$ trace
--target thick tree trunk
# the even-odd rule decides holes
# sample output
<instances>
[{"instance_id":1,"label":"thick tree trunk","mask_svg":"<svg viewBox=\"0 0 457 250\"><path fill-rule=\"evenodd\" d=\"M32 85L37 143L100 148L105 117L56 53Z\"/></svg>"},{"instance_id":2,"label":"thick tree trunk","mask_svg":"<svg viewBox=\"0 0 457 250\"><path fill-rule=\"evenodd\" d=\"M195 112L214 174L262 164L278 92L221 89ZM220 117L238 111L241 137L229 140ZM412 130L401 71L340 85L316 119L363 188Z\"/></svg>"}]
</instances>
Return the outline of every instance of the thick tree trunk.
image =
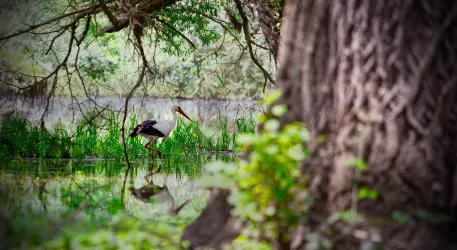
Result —
<instances>
[{"instance_id":1,"label":"thick tree trunk","mask_svg":"<svg viewBox=\"0 0 457 250\"><path fill-rule=\"evenodd\" d=\"M323 232L327 224L327 217L337 212L354 208L354 187L361 186L377 190L379 196L375 199L359 199L356 204L358 213L364 216L364 223L354 226L344 223L336 223L331 239L335 249L358 249L362 241L380 241L381 249L446 249L457 236L448 222L432 223L433 219L442 218L443 213L452 217L455 223L457 199L457 1L390 0L376 1L291 0L286 2L279 59L278 84L285 92L280 101L289 105L289 111L281 122L303 121L316 139L325 135L326 141L310 145L312 157L302 164L302 170L310 175L310 193L316 199L310 214L310 221L300 229L302 233ZM367 168L357 181L353 169L346 167L346 161L352 157L358 157L366 162ZM386 220L396 211L414 218L414 223L392 223ZM388 222L374 225L373 220Z\"/></svg>"},{"instance_id":2,"label":"thick tree trunk","mask_svg":"<svg viewBox=\"0 0 457 250\"><path fill-rule=\"evenodd\" d=\"M436 214L455 215L457 193L457 67L457 1L413 1L397 0L371 1L293 0L287 2L283 29L284 41L279 57L280 68L277 81L285 93L281 102L288 104L290 111L282 122L304 121L314 137L325 134L326 142L312 146L312 158L303 164L303 171L311 173L311 189L316 203L311 214L329 215L339 211L349 210L354 199L353 190L357 181L362 186L377 190L380 195L376 200L358 200L358 212L366 218L366 224L357 230L368 232L382 232L382 249L445 249L452 237L449 223L433 224L423 218L415 218L415 224L400 224L375 227L369 223L372 218L391 218L393 211L399 211L412 217L421 210ZM346 227L340 228L342 236L334 241L336 249L357 249L354 244L360 243L356 231ZM359 182L354 178L354 170L346 166L346 161L352 157L362 158L367 164L367 171L363 172ZM315 220L311 232L323 225L322 221Z\"/></svg>"}]
</instances>

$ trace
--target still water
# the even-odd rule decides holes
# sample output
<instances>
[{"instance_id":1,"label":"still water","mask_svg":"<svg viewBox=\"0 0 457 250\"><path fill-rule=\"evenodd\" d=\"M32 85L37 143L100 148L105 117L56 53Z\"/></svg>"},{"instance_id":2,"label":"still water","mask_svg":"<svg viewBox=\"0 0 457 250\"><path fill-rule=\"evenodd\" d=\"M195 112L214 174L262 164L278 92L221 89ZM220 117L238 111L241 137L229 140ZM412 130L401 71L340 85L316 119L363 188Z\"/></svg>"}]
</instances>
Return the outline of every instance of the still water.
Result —
<instances>
[{"instance_id":1,"label":"still water","mask_svg":"<svg viewBox=\"0 0 457 250\"><path fill-rule=\"evenodd\" d=\"M151 221L161 220L165 222L171 218L178 217L183 223L187 223L195 219L204 207L208 196L208 191L200 188L194 180L201 174L197 171L192 171L192 166L187 166L188 171L171 173L159 173L149 176L151 165L151 161L134 162L125 180L126 165L122 162L100 160L66 160L6 159L0 163L0 232L0 249L7 249L14 246L27 250L29 245L35 245L59 235L60 229L55 230L53 225L60 227L71 227L74 220L85 221L94 225L103 221L110 221L112 217L121 214ZM156 160L156 165L162 166L166 164ZM139 191L143 195L136 195Z\"/></svg>"}]
</instances>

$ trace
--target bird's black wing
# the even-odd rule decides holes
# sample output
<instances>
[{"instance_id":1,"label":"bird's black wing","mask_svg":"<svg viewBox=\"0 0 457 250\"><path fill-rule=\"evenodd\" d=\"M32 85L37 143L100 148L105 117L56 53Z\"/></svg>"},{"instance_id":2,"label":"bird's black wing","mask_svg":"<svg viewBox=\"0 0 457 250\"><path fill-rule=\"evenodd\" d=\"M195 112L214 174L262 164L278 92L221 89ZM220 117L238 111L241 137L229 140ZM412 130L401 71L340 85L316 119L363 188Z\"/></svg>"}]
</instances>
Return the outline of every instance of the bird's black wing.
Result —
<instances>
[{"instance_id":1,"label":"bird's black wing","mask_svg":"<svg viewBox=\"0 0 457 250\"><path fill-rule=\"evenodd\" d=\"M146 134L151 136L160 137L164 137L165 135L154 127L154 125L158 122L154 120L145 120L147 121L143 121L143 123L139 125L131 132L130 136L133 137L134 137L140 134Z\"/></svg>"},{"instance_id":2,"label":"bird's black wing","mask_svg":"<svg viewBox=\"0 0 457 250\"><path fill-rule=\"evenodd\" d=\"M164 137L165 135L160 131L153 126L158 122L154 120L149 120L144 122L143 122L141 131L137 132L140 133L145 134L157 137Z\"/></svg>"},{"instance_id":3,"label":"bird's black wing","mask_svg":"<svg viewBox=\"0 0 457 250\"><path fill-rule=\"evenodd\" d=\"M145 120L140 124L135 127L130 134L130 137L134 137L141 133L153 135L148 132L154 132L150 130L153 129L153 125L157 123L157 121L153 120ZM158 132L161 134L163 133ZM146 130L146 131L143 130L147 129Z\"/></svg>"}]
</instances>

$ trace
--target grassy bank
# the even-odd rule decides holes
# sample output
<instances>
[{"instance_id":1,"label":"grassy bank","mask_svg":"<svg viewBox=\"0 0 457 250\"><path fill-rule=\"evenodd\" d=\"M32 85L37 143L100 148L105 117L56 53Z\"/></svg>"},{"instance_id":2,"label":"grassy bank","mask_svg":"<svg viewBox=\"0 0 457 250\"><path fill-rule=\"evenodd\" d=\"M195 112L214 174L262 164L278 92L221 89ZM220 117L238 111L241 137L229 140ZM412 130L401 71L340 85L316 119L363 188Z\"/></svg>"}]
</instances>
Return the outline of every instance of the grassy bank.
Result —
<instances>
[{"instance_id":1,"label":"grassy bank","mask_svg":"<svg viewBox=\"0 0 457 250\"><path fill-rule=\"evenodd\" d=\"M107 119L90 119L78 121L74 130L65 129L60 121L52 130L46 130L22 117L14 116L9 119L1 121L0 134L0 157L16 157L58 159L69 158L80 159L89 158L124 159L122 139L121 123L115 112L108 114ZM177 125L172 134L168 139L162 142L161 140L155 142L155 147L163 152L165 161L171 153L193 154L197 156L214 155L218 158L240 151L235 138L241 133L253 133L255 129L255 123L251 113L241 115L231 122L223 117L219 117L216 129L209 135L204 133L199 125L195 122L189 122L178 119ZM140 137L131 138L126 136L126 145L130 159L143 159L150 156L150 152L142 147L146 141ZM137 117L130 117L126 125L127 132L133 129L138 123Z\"/></svg>"}]
</instances>

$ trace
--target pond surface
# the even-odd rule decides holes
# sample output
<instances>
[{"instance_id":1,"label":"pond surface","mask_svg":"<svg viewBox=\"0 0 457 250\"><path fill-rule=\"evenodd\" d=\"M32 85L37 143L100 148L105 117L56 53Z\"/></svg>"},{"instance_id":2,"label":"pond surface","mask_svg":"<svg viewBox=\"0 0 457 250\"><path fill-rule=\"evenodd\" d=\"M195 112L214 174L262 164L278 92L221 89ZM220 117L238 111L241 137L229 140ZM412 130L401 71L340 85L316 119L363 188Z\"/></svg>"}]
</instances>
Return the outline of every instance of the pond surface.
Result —
<instances>
[{"instance_id":1,"label":"pond surface","mask_svg":"<svg viewBox=\"0 0 457 250\"><path fill-rule=\"evenodd\" d=\"M64 223L74 216L90 221L95 222L114 216L119 213L130 215L146 220L165 219L176 215L186 221L190 221L197 217L205 205L209 192L198 187L194 180L201 173L189 171L185 173L157 173L152 176L146 177L150 173L151 161L134 162L126 180L125 177L126 165L122 162L99 160L37 160L7 159L0 162L0 221L3 226L8 225L0 233L0 249L8 248L12 244L16 244L20 241L31 241L25 236L10 231L13 227L21 227L18 232L35 235L37 232L28 232L28 224L33 225L32 220L45 220L55 223ZM157 160L156 165L163 166L167 164ZM182 209L178 209L180 205L186 203ZM124 179L127 183L123 189ZM60 233L57 231L52 234ZM143 195L134 195L139 193Z\"/></svg>"}]
</instances>

